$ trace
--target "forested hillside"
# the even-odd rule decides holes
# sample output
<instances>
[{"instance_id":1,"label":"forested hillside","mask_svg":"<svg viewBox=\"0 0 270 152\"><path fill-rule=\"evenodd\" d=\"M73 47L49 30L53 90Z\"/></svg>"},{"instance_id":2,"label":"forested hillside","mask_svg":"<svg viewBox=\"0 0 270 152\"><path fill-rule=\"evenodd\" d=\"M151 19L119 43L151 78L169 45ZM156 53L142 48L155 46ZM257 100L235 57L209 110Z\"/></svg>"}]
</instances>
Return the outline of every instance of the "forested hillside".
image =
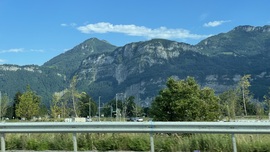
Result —
<instances>
[{"instance_id":1,"label":"forested hillside","mask_svg":"<svg viewBox=\"0 0 270 152\"><path fill-rule=\"evenodd\" d=\"M0 65L0 86L2 94L7 94L11 99L15 96L16 92L22 92L26 90L27 89L27 85L30 85L32 89L40 95L45 105L49 105L49 101L51 100L52 94L54 92L65 89L68 85L64 75L63 75L59 73L54 69L32 65L23 66L11 65Z\"/></svg>"}]
</instances>

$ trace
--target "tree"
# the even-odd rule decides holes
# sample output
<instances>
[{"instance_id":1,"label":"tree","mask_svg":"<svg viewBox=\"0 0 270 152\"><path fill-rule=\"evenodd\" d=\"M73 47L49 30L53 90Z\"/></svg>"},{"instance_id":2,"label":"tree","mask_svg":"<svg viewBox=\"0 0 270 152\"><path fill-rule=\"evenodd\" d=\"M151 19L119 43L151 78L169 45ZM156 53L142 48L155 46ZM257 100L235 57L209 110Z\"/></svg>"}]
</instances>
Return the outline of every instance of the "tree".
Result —
<instances>
[{"instance_id":1,"label":"tree","mask_svg":"<svg viewBox=\"0 0 270 152\"><path fill-rule=\"evenodd\" d=\"M1 120L3 116L4 117L7 113L7 110L10 103L10 102L9 98L7 94L0 94L1 106L0 105L1 109L0 112L1 110L1 118L0 118Z\"/></svg>"},{"instance_id":2,"label":"tree","mask_svg":"<svg viewBox=\"0 0 270 152\"><path fill-rule=\"evenodd\" d=\"M242 96L243 107L244 111L244 115L246 116L248 115L247 110L247 105L251 98L250 95L249 87L251 86L250 83L250 81L249 81L251 77L251 75L244 75L239 82L238 86Z\"/></svg>"},{"instance_id":3,"label":"tree","mask_svg":"<svg viewBox=\"0 0 270 152\"><path fill-rule=\"evenodd\" d=\"M17 92L14 97L12 102L11 102L9 106L8 104L7 114L6 112L6 117L10 118L11 119L18 119L18 117L16 115L16 110L15 112L16 108L16 104L17 106L19 102L19 97L23 94L19 92Z\"/></svg>"},{"instance_id":4,"label":"tree","mask_svg":"<svg viewBox=\"0 0 270 152\"><path fill-rule=\"evenodd\" d=\"M11 108L10 106L9 110L13 112L10 113L12 113L10 118L13 118L18 119L19 118L16 114L16 105L18 105L20 100L19 98L21 97L22 93L18 91L15 95L13 99L13 103Z\"/></svg>"},{"instance_id":5,"label":"tree","mask_svg":"<svg viewBox=\"0 0 270 152\"><path fill-rule=\"evenodd\" d=\"M240 107L237 104L238 99L239 101L239 96L238 98L236 91L232 89L233 90L230 90L226 91L219 95L220 100L221 112L222 112L224 116L226 116L230 119L235 119L236 114L236 110Z\"/></svg>"},{"instance_id":6,"label":"tree","mask_svg":"<svg viewBox=\"0 0 270 152\"><path fill-rule=\"evenodd\" d=\"M81 92L80 101L78 105L78 107L80 114L81 117L85 117L89 116L89 112L90 112L90 116L92 116L96 114L97 110L97 106L96 104L89 95L84 92L82 94Z\"/></svg>"},{"instance_id":7,"label":"tree","mask_svg":"<svg viewBox=\"0 0 270 152\"><path fill-rule=\"evenodd\" d=\"M220 99L221 109L224 115L234 119L236 115L237 116L243 115L246 116L249 114L253 115L257 114L261 115L262 111L262 105L261 105L254 101L255 102L251 102L252 98L252 95L250 95L249 87L251 86L250 84L250 80L251 76L249 75L244 75L240 80L238 83L237 87L235 89L229 90L219 95Z\"/></svg>"},{"instance_id":8,"label":"tree","mask_svg":"<svg viewBox=\"0 0 270 152\"><path fill-rule=\"evenodd\" d=\"M263 101L266 108L267 114L268 112L269 120L270 118L270 91L269 91L267 95L264 95L263 99L264 97L264 101ZM270 87L269 89L270 90Z\"/></svg>"},{"instance_id":9,"label":"tree","mask_svg":"<svg viewBox=\"0 0 270 152\"><path fill-rule=\"evenodd\" d=\"M78 117L76 106L75 97L76 92L77 94L76 90L77 78L77 76L74 76L72 79L72 81L70 85L70 89L72 97L73 108L75 116Z\"/></svg>"},{"instance_id":10,"label":"tree","mask_svg":"<svg viewBox=\"0 0 270 152\"><path fill-rule=\"evenodd\" d=\"M118 113L120 111L122 111L123 106L123 102L122 102L119 100L117 100L117 108L116 109L116 105L116 99L114 99L106 103L104 108L102 109L102 113L103 112L105 116L109 116L113 115L111 116L116 117L116 110L117 109L118 109Z\"/></svg>"},{"instance_id":11,"label":"tree","mask_svg":"<svg viewBox=\"0 0 270 152\"><path fill-rule=\"evenodd\" d=\"M134 101L135 97L133 96L132 96L126 99L127 104L126 102L126 116L129 117L134 117L136 114L136 105Z\"/></svg>"},{"instance_id":12,"label":"tree","mask_svg":"<svg viewBox=\"0 0 270 152\"><path fill-rule=\"evenodd\" d=\"M67 116L71 117L72 116L76 117L80 116L80 109L79 111L80 99L81 95L76 89L77 80L77 76L74 76L71 81L69 88L62 91L58 93L59 95L59 104L56 106L61 107L62 111L61 110L62 117L67 117ZM52 101L52 103L54 102L56 101Z\"/></svg>"},{"instance_id":13,"label":"tree","mask_svg":"<svg viewBox=\"0 0 270 152\"><path fill-rule=\"evenodd\" d=\"M20 96L19 98L19 102L16 106L16 116L23 118L30 119L34 116L37 116L39 113L39 108L40 110L39 104L40 106L41 101L40 97L35 94L30 88L29 84L27 87L27 91Z\"/></svg>"},{"instance_id":14,"label":"tree","mask_svg":"<svg viewBox=\"0 0 270 152\"><path fill-rule=\"evenodd\" d=\"M62 105L60 101L60 97L61 98L59 95L55 94L54 93L53 98L50 105L51 115L53 118L58 118L58 116L61 116L62 111L62 107L61 107Z\"/></svg>"},{"instance_id":15,"label":"tree","mask_svg":"<svg viewBox=\"0 0 270 152\"><path fill-rule=\"evenodd\" d=\"M158 95L152 103L150 113L154 120L161 121L213 121L218 119L219 115L219 106L218 104L219 98L215 95L213 90L209 88L205 88L201 89L199 85L196 83L195 79L191 77L187 77L187 79L183 80L177 81L172 78L169 78L166 84L167 87L161 90Z\"/></svg>"},{"instance_id":16,"label":"tree","mask_svg":"<svg viewBox=\"0 0 270 152\"><path fill-rule=\"evenodd\" d=\"M264 107L262 106L264 106L262 102L256 101L258 102L254 102L254 106L256 110L256 115L258 119L261 119L264 114Z\"/></svg>"}]
</instances>

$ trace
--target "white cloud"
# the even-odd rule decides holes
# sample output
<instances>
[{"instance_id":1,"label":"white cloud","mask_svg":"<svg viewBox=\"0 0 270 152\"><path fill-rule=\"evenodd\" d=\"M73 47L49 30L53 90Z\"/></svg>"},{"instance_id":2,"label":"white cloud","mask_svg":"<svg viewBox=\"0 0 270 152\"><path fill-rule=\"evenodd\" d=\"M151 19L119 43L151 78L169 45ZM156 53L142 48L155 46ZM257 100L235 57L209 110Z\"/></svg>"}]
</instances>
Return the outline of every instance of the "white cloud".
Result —
<instances>
[{"instance_id":1,"label":"white cloud","mask_svg":"<svg viewBox=\"0 0 270 152\"><path fill-rule=\"evenodd\" d=\"M32 49L26 50L23 48L11 48L13 49L4 50L0 50L0 53L16 53L31 52L44 52L44 50L40 49Z\"/></svg>"},{"instance_id":2,"label":"white cloud","mask_svg":"<svg viewBox=\"0 0 270 152\"><path fill-rule=\"evenodd\" d=\"M230 20L225 21L221 20L222 21L214 21L206 23L202 26L207 27L214 27L219 26L227 22L230 22Z\"/></svg>"},{"instance_id":3,"label":"white cloud","mask_svg":"<svg viewBox=\"0 0 270 152\"><path fill-rule=\"evenodd\" d=\"M61 23L63 24L59 24L64 27L69 26L65 23Z\"/></svg>"},{"instance_id":4,"label":"white cloud","mask_svg":"<svg viewBox=\"0 0 270 152\"><path fill-rule=\"evenodd\" d=\"M11 49L5 50L0 50L0 53L15 53L24 52L24 49L22 48L15 48Z\"/></svg>"},{"instance_id":5,"label":"white cloud","mask_svg":"<svg viewBox=\"0 0 270 152\"><path fill-rule=\"evenodd\" d=\"M60 26L67 27L74 27L78 25L75 23L63 23L61 24L60 25Z\"/></svg>"},{"instance_id":6,"label":"white cloud","mask_svg":"<svg viewBox=\"0 0 270 152\"><path fill-rule=\"evenodd\" d=\"M208 37L210 35L205 35L191 34L190 31L183 29L170 29L165 27L161 27L154 29L148 28L144 26L137 26L132 24L126 25L118 24L120 25L114 25L110 23L104 22L100 22L95 24L89 24L84 26L80 26L76 29L83 33L89 34L94 33L120 33L132 36L141 36L149 38L164 38L168 39L172 38L187 39L185 38L195 39L199 39Z\"/></svg>"}]
</instances>

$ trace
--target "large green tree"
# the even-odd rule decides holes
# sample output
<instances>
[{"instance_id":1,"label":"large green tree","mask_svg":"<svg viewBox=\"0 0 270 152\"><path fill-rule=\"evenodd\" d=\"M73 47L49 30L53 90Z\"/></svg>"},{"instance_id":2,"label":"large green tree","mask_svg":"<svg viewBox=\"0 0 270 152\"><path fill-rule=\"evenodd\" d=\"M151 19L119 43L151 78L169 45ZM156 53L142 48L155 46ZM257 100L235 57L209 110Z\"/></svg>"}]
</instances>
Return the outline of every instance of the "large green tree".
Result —
<instances>
[{"instance_id":1,"label":"large green tree","mask_svg":"<svg viewBox=\"0 0 270 152\"><path fill-rule=\"evenodd\" d=\"M39 96L30 89L30 86L27 86L27 91L22 94L19 98L19 102L16 106L16 116L20 117L21 118L31 119L34 116L38 116L39 114L41 99Z\"/></svg>"},{"instance_id":2,"label":"large green tree","mask_svg":"<svg viewBox=\"0 0 270 152\"><path fill-rule=\"evenodd\" d=\"M155 121L213 121L218 119L219 115L219 99L214 93L213 89L205 88L201 89L193 77L188 77L184 80L177 81L172 78L169 78L166 84L167 87L161 90L158 95L152 103L150 111L151 115Z\"/></svg>"}]
</instances>

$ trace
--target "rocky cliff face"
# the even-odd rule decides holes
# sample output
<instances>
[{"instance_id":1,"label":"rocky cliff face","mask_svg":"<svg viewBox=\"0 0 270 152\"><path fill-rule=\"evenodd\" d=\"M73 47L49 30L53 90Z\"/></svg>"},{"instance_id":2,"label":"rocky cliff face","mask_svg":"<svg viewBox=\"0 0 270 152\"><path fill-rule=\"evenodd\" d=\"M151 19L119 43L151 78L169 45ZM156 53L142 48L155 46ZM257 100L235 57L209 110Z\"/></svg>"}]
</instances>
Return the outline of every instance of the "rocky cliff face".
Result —
<instances>
[{"instance_id":1,"label":"rocky cliff face","mask_svg":"<svg viewBox=\"0 0 270 152\"><path fill-rule=\"evenodd\" d=\"M238 31L253 32L270 32L270 25L266 25L262 27L258 26L259 27L254 26L246 25L244 26L240 26L236 27L231 31Z\"/></svg>"},{"instance_id":2,"label":"rocky cliff face","mask_svg":"<svg viewBox=\"0 0 270 152\"><path fill-rule=\"evenodd\" d=\"M116 50L111 53L104 53L97 55L90 56L82 62L80 69L78 72L79 80L84 82L81 84L86 84L90 85L97 82L106 80L115 81L116 85L115 87L125 88L119 89L119 91L124 92L128 95L139 96L139 93L145 92L147 86L154 81L155 76L149 80L144 78L141 79L142 75L146 74L154 66L162 66L166 64L171 60L180 56L182 52L190 51L194 48L190 45L166 40L157 39L146 42L141 42L128 44L122 47L117 48ZM133 79L139 78L133 83L129 83L130 80L135 80ZM162 78L162 81L158 80L157 82L163 82L165 78Z\"/></svg>"},{"instance_id":3,"label":"rocky cliff face","mask_svg":"<svg viewBox=\"0 0 270 152\"><path fill-rule=\"evenodd\" d=\"M148 42L141 42L128 44L123 47L117 48L114 52L110 53L105 53L93 56L89 56L87 59L83 60L82 64L80 68L82 70L78 73L82 76L80 77L85 79L87 78L86 74L91 74L91 77L89 83L91 83L99 79L110 76L114 78L120 84L126 80L128 76L136 74L145 72L146 70L154 65L162 65L168 62L168 60L179 57L180 53L186 51L190 51L194 48L190 45L166 40L152 40Z\"/></svg>"},{"instance_id":4,"label":"rocky cliff face","mask_svg":"<svg viewBox=\"0 0 270 152\"><path fill-rule=\"evenodd\" d=\"M201 85L213 88L218 94L235 86L243 74L253 74L253 82L260 81L269 77L269 67L263 67L258 64L259 59L264 56L261 62L267 62L269 49L266 49L270 41L269 27L254 27L244 26L238 27L227 33L223 33L209 38L196 45L192 45L161 39L155 39L143 42L131 43L121 47L116 48L113 52L91 55L83 61L77 72L81 89L86 89L88 85L88 93L95 97L102 96L107 101L114 98L115 94L120 92L126 94L126 96L134 96L138 102L142 102L144 105L148 105L152 98L156 96L159 90L163 88L168 77L174 77L177 79L183 79L187 76L193 76ZM263 44L254 41L255 37L261 39ZM258 48L260 50L252 50Z\"/></svg>"},{"instance_id":5,"label":"rocky cliff face","mask_svg":"<svg viewBox=\"0 0 270 152\"><path fill-rule=\"evenodd\" d=\"M42 73L42 71L38 68L40 67L34 66L24 66L10 65L0 65L0 70L5 71L14 71L23 70L31 72L37 72Z\"/></svg>"}]
</instances>

